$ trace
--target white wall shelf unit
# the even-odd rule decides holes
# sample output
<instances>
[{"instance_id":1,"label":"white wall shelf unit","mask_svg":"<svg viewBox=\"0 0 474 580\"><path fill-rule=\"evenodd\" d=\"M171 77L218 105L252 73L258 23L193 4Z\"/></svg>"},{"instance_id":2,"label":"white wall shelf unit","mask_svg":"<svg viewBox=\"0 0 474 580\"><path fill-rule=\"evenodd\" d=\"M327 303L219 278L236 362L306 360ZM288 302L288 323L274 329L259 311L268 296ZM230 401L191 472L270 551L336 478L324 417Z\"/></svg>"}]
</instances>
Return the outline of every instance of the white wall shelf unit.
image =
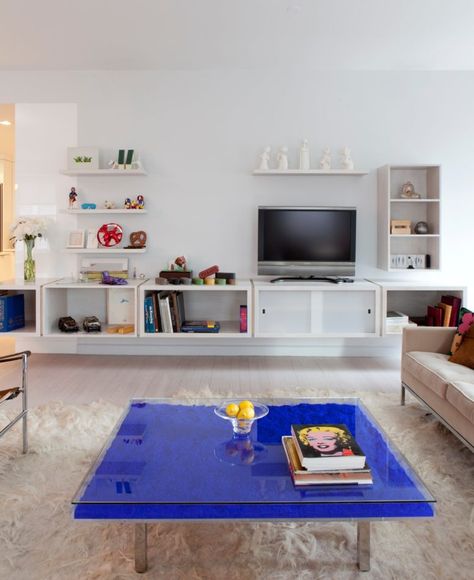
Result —
<instances>
[{"instance_id":1,"label":"white wall shelf unit","mask_svg":"<svg viewBox=\"0 0 474 580\"><path fill-rule=\"evenodd\" d=\"M158 285L150 281L139 286L139 336L148 339L187 339L198 340L209 339L216 340L226 338L243 338L252 336L252 318L253 314L252 285L249 280L237 280L235 285L216 285L212 286L184 285ZM183 292L186 317L187 320L214 320L220 322L220 332L216 333L150 333L145 332L144 305L145 297L155 292L173 292ZM240 305L247 305L247 332L240 332Z\"/></svg>"},{"instance_id":2,"label":"white wall shelf unit","mask_svg":"<svg viewBox=\"0 0 474 580\"><path fill-rule=\"evenodd\" d=\"M137 311L138 287L147 280L128 280L128 284L113 286L96 283L83 283L73 280L64 279L42 286L42 302L43 306L42 319L43 336L52 338L79 339L119 340L137 336ZM80 331L73 333L61 332L58 327L59 317L70 316L74 318L79 325ZM97 316L102 323L102 331L98 333L88 333L83 330L82 323L85 316ZM111 333L107 332L108 328L132 324L135 332L125 334Z\"/></svg>"},{"instance_id":3,"label":"white wall shelf unit","mask_svg":"<svg viewBox=\"0 0 474 580\"><path fill-rule=\"evenodd\" d=\"M97 209L69 209L65 210L66 213L74 215L86 215L109 214L116 214L139 215L146 214L148 210L142 209L143 210L137 209L126 209L122 208L112 209L99 208Z\"/></svg>"},{"instance_id":4,"label":"white wall shelf unit","mask_svg":"<svg viewBox=\"0 0 474 580\"><path fill-rule=\"evenodd\" d=\"M457 284L448 284L444 282L405 281L387 280L370 280L381 288L381 335L386 336L390 334L401 334L402 330L398 329L394 332L390 332L386 325L386 316L388 311L397 311L412 317L420 317L426 315L426 310L428 305L435 305L441 302L442 295L452 295L461 298L465 305L467 298L467 287Z\"/></svg>"},{"instance_id":5,"label":"white wall shelf unit","mask_svg":"<svg viewBox=\"0 0 474 580\"><path fill-rule=\"evenodd\" d=\"M64 248L62 252L73 254L130 254L145 253L147 248L134 248L130 249L120 248L99 248L95 249L87 248Z\"/></svg>"},{"instance_id":6,"label":"white wall shelf unit","mask_svg":"<svg viewBox=\"0 0 474 580\"><path fill-rule=\"evenodd\" d=\"M274 338L324 338L375 337L380 335L380 310L379 303L380 287L367 281L356 281L352 283L337 284L322 282L294 282L273 283L265 281L254 281L255 297L255 336Z\"/></svg>"},{"instance_id":7,"label":"white wall shelf unit","mask_svg":"<svg viewBox=\"0 0 474 580\"><path fill-rule=\"evenodd\" d=\"M309 175L318 176L361 176L368 175L368 172L351 170L339 170L335 169L331 170L321 170L317 169L305 170L294 169L282 170L273 169L265 170L257 170L259 169L253 171L253 175L260 176L268 175L269 176L279 175L296 176Z\"/></svg>"},{"instance_id":8,"label":"white wall shelf unit","mask_svg":"<svg viewBox=\"0 0 474 580\"><path fill-rule=\"evenodd\" d=\"M63 170L59 172L63 175L72 176L88 176L86 177L95 176L113 176L117 177L138 176L143 176L148 175L146 171L142 169L138 170L130 169L125 170L121 169L98 169L96 170L83 171L75 170Z\"/></svg>"},{"instance_id":9,"label":"white wall shelf unit","mask_svg":"<svg viewBox=\"0 0 474 580\"><path fill-rule=\"evenodd\" d=\"M8 280L0 283L0 291L7 291L7 295L12 295L23 294L25 307L25 326L12 331L0 333L0 337L37 337L41 335L41 287L56 280L55 278L45 278L43 279L38 279L33 282L26 282L22 280Z\"/></svg>"},{"instance_id":10,"label":"white wall shelf unit","mask_svg":"<svg viewBox=\"0 0 474 580\"><path fill-rule=\"evenodd\" d=\"M439 165L386 165L378 169L378 267L387 271L399 271L407 269L407 266L395 267L395 263L406 264L414 264L413 256L420 255L429 256L430 270L440 270L440 246L441 242L440 231L441 200L440 175L441 169ZM409 220L411 224L411 235L391 234L391 220ZM408 181L412 183L416 192L420 194L421 198L404 199L400 197L403 185ZM428 234L415 234L414 229L417 222L426 222L428 226ZM392 256L407 256L406 260L392 260Z\"/></svg>"}]
</instances>

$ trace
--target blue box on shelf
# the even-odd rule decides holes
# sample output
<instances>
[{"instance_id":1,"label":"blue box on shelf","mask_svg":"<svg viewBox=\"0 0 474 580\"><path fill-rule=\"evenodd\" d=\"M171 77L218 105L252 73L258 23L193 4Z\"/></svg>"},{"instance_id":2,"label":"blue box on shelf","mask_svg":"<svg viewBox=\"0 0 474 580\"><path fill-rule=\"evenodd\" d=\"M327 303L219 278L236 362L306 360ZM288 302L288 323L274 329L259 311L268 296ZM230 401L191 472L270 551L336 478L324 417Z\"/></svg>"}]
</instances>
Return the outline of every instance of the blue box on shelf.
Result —
<instances>
[{"instance_id":1,"label":"blue box on shelf","mask_svg":"<svg viewBox=\"0 0 474 580\"><path fill-rule=\"evenodd\" d=\"M25 326L25 319L24 296L23 294L17 294L15 295L8 295L0 296L0 332L8 332Z\"/></svg>"}]
</instances>

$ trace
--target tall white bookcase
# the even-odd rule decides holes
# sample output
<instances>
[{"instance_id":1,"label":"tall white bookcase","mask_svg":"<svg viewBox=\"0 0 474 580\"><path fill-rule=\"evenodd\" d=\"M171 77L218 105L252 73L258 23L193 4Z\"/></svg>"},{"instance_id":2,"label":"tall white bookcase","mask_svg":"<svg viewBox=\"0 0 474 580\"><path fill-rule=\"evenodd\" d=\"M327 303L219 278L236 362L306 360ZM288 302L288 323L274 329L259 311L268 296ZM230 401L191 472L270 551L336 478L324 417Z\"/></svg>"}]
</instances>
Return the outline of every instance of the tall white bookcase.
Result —
<instances>
[{"instance_id":1,"label":"tall white bookcase","mask_svg":"<svg viewBox=\"0 0 474 580\"><path fill-rule=\"evenodd\" d=\"M441 169L439 165L386 165L378 169L378 267L387 271L409 270L407 265L413 265L417 268L416 263L414 259L407 260L404 265L397 264L395 256L406 256L412 257L422 255L429 256L429 270L440 270L441 214L441 198L440 175ZM395 234L391 232L391 220L409 220L411 224L411 233ZM403 199L400 195L404 184L409 181L412 183L416 192L420 194L420 199ZM415 234L414 227L419 222L426 222L428 226L428 233L422 234Z\"/></svg>"}]
</instances>

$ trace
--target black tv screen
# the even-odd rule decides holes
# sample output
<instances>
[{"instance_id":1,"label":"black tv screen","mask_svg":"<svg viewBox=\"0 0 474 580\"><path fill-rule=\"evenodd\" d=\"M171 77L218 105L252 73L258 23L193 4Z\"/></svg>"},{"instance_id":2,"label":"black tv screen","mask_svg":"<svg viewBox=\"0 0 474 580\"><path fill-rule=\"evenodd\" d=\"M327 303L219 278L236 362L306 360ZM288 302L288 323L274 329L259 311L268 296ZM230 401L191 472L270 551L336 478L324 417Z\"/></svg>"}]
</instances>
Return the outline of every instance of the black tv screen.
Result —
<instances>
[{"instance_id":1,"label":"black tv screen","mask_svg":"<svg viewBox=\"0 0 474 580\"><path fill-rule=\"evenodd\" d=\"M259 273L270 274L299 273L306 274L314 273L330 275L337 274L353 275L355 270L356 208L270 207L260 207L258 218L258 253Z\"/></svg>"}]
</instances>

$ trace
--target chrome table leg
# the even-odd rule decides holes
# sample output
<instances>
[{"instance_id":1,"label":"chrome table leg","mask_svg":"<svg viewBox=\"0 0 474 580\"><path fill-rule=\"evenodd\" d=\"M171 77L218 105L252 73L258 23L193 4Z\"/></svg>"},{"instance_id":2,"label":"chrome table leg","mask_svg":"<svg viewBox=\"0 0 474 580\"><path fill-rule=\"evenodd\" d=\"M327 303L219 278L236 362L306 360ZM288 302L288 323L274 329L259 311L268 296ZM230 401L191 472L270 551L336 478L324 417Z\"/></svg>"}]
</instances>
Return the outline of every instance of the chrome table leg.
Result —
<instances>
[{"instance_id":1,"label":"chrome table leg","mask_svg":"<svg viewBox=\"0 0 474 580\"><path fill-rule=\"evenodd\" d=\"M361 571L370 571L370 521L359 521L357 524L357 546L358 562L358 566Z\"/></svg>"},{"instance_id":2,"label":"chrome table leg","mask_svg":"<svg viewBox=\"0 0 474 580\"><path fill-rule=\"evenodd\" d=\"M140 523L135 525L135 571L139 573L143 573L147 571L147 523Z\"/></svg>"}]
</instances>

